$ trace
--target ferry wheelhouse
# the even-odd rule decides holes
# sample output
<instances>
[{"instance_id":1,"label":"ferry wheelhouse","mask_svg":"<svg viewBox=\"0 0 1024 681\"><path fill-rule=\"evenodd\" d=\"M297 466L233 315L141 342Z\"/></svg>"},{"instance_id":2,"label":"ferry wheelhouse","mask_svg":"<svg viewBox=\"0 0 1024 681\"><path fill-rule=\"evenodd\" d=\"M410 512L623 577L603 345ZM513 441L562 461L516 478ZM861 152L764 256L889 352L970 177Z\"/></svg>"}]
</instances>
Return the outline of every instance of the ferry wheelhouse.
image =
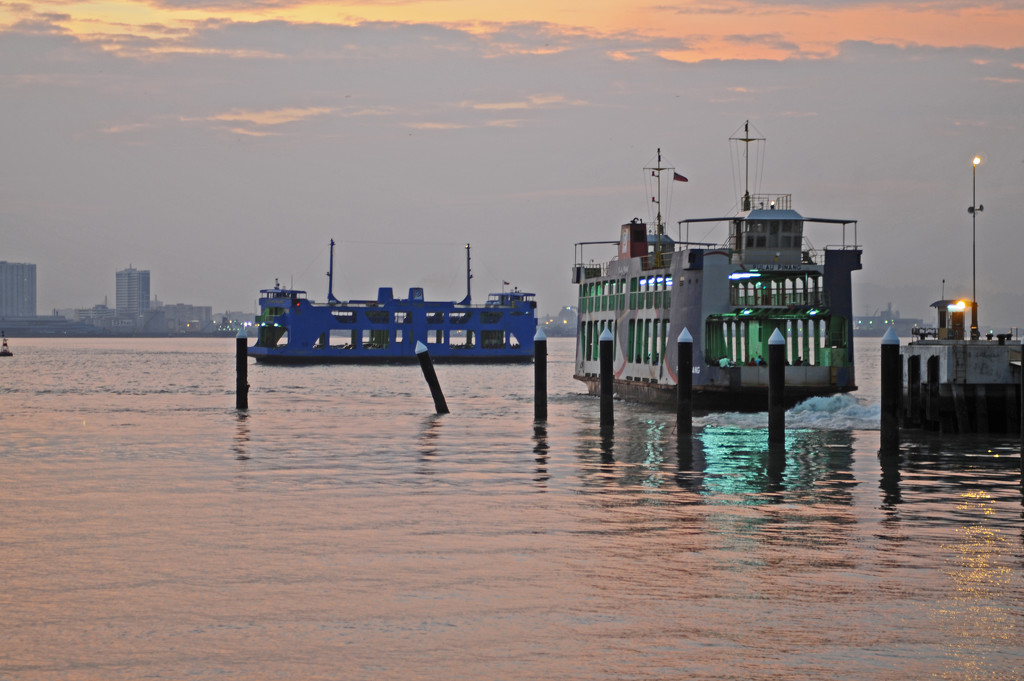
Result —
<instances>
[{"instance_id":1,"label":"ferry wheelhouse","mask_svg":"<svg viewBox=\"0 0 1024 681\"><path fill-rule=\"evenodd\" d=\"M585 242L577 244L572 280L578 285L579 311L575 375L595 395L599 390L599 337L608 328L614 337L614 385L616 394L625 399L670 403L675 399L678 336L685 327L693 338L694 356L693 373L694 407L706 410L762 411L767 408L768 372L768 339L777 328L787 340L786 399L790 405L809 397L855 390L851 272L861 268L861 249L857 244L855 220L806 217L794 210L790 194L753 194L745 190L737 215L681 220L680 229L699 223L722 223L729 229L723 242L676 242L665 235L660 207L662 178L686 179L661 164L660 149L656 167L646 169L657 182L655 225L649 225L636 218L623 226L616 242ZM818 249L811 242L806 228L821 223L841 232L841 242ZM599 244L617 244L617 254L603 264L585 259L583 251ZM748 122L739 141L749 143L761 139L750 137Z\"/></svg>"}]
</instances>

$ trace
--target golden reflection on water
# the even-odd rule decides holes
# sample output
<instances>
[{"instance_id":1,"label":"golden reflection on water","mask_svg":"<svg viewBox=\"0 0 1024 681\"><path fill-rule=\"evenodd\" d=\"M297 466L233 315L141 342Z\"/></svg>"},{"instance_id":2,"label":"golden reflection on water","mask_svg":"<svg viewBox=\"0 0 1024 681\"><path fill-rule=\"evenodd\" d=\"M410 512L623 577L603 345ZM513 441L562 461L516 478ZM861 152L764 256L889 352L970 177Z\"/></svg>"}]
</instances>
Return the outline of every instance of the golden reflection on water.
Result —
<instances>
[{"instance_id":1,"label":"golden reflection on water","mask_svg":"<svg viewBox=\"0 0 1024 681\"><path fill-rule=\"evenodd\" d=\"M993 495L984 490L969 490L961 493L956 505L957 517L964 516L971 520L953 530L957 541L941 545L947 555L947 567L944 571L954 585L938 614L941 619L941 628L947 635L944 639L949 666L939 674L939 678L977 681L1007 678L1005 667L991 663L990 653L1012 642L1021 643L1020 617L1005 602L1004 595L1019 576L1011 565L1007 564L1008 540L999 528L990 526L995 512Z\"/></svg>"}]
</instances>

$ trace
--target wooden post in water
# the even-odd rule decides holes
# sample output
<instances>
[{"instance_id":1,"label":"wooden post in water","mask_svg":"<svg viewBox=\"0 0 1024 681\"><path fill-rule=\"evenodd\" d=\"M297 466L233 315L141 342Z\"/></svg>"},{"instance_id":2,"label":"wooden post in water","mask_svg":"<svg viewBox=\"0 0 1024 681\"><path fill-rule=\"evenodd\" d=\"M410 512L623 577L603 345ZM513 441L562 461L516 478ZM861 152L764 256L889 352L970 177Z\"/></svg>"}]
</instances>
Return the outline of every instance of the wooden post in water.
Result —
<instances>
[{"instance_id":1,"label":"wooden post in water","mask_svg":"<svg viewBox=\"0 0 1024 681\"><path fill-rule=\"evenodd\" d=\"M769 339L768 377L769 381L768 391L769 399L769 430L768 435L769 447L783 445L785 441L785 360L786 340L777 327Z\"/></svg>"},{"instance_id":2,"label":"wooden post in water","mask_svg":"<svg viewBox=\"0 0 1024 681\"><path fill-rule=\"evenodd\" d=\"M677 433L692 433L692 377L693 355L693 339L687 328L684 327L677 340Z\"/></svg>"},{"instance_id":3,"label":"wooden post in water","mask_svg":"<svg viewBox=\"0 0 1024 681\"><path fill-rule=\"evenodd\" d=\"M900 349L900 341L894 329L890 327L881 340L881 364L880 368L881 390L880 437L880 455L896 455L899 450L899 406L902 383L900 379L901 370Z\"/></svg>"},{"instance_id":4,"label":"wooden post in water","mask_svg":"<svg viewBox=\"0 0 1024 681\"><path fill-rule=\"evenodd\" d=\"M600 391L600 421L602 425L612 425L614 421L613 394L614 389L613 380L613 336L610 330L606 328L601 334L599 340Z\"/></svg>"},{"instance_id":5,"label":"wooden post in water","mask_svg":"<svg viewBox=\"0 0 1024 681\"><path fill-rule=\"evenodd\" d=\"M543 329L538 328L534 338L534 366L535 388L535 421L547 421L547 342Z\"/></svg>"},{"instance_id":6,"label":"wooden post in water","mask_svg":"<svg viewBox=\"0 0 1024 681\"><path fill-rule=\"evenodd\" d=\"M427 346L418 340L415 349L420 365L431 392L437 414L447 414L449 411L428 351Z\"/></svg>"},{"instance_id":7,"label":"wooden post in water","mask_svg":"<svg viewBox=\"0 0 1024 681\"><path fill-rule=\"evenodd\" d=\"M247 368L248 364L247 347L247 337L243 328L236 336L236 409L248 409L248 402L247 398L249 387L247 380Z\"/></svg>"}]
</instances>

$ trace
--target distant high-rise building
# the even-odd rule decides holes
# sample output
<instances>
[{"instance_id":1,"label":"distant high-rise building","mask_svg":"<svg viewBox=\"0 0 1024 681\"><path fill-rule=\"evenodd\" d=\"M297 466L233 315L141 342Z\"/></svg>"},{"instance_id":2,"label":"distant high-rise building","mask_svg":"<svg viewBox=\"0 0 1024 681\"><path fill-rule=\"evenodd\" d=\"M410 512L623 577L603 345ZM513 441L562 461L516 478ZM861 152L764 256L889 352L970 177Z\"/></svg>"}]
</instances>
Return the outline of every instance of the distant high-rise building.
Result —
<instances>
[{"instance_id":1,"label":"distant high-rise building","mask_svg":"<svg viewBox=\"0 0 1024 681\"><path fill-rule=\"evenodd\" d=\"M9 263L5 261L0 261L0 316L36 316L36 265L23 263Z\"/></svg>"},{"instance_id":2,"label":"distant high-rise building","mask_svg":"<svg viewBox=\"0 0 1024 681\"><path fill-rule=\"evenodd\" d=\"M116 313L118 317L138 317L150 307L150 270L138 270L131 267L116 272Z\"/></svg>"}]
</instances>

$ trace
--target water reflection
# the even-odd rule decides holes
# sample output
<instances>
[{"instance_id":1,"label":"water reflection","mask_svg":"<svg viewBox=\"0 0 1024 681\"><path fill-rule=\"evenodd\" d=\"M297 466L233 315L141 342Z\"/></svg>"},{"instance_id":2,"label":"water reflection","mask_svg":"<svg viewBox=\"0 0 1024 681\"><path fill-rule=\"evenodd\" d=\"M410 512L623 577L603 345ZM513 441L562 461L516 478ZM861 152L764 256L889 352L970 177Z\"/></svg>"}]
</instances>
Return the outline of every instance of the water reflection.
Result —
<instances>
[{"instance_id":1,"label":"water reflection","mask_svg":"<svg viewBox=\"0 0 1024 681\"><path fill-rule=\"evenodd\" d=\"M881 472L880 479L880 487L883 493L883 499L882 508L891 516L896 516L896 508L902 501L900 485L901 480L900 465L900 457L891 455L880 455L879 460Z\"/></svg>"},{"instance_id":2,"label":"water reflection","mask_svg":"<svg viewBox=\"0 0 1024 681\"><path fill-rule=\"evenodd\" d=\"M547 483L550 478L548 467L548 454L550 447L548 441L548 432L545 422L535 420L533 437L534 445L533 450L536 465L534 479L539 489L544 492L547 488Z\"/></svg>"},{"instance_id":3,"label":"water reflection","mask_svg":"<svg viewBox=\"0 0 1024 681\"><path fill-rule=\"evenodd\" d=\"M785 492L818 500L827 499L833 503L849 503L849 485L854 484L852 473L853 437L850 431L789 430L783 447L768 447L766 429L752 429L721 426L706 426L698 432L705 459L705 493L721 503L731 501L748 504L780 500L771 495Z\"/></svg>"},{"instance_id":4,"label":"water reflection","mask_svg":"<svg viewBox=\"0 0 1024 681\"><path fill-rule=\"evenodd\" d=\"M249 417L249 413L245 411L238 411L236 417L236 429L232 449L236 454L236 460L246 460L250 459L248 452L248 446L250 438L250 428L247 422Z\"/></svg>"},{"instance_id":5,"label":"water reflection","mask_svg":"<svg viewBox=\"0 0 1024 681\"><path fill-rule=\"evenodd\" d=\"M955 530L955 541L941 547L947 552L949 568L947 573L954 586L951 596L937 613L949 634L946 638L946 657L951 665L949 678L979 679L999 677L1000 667L988 659L987 651L995 649L1018 636L1015 609L1003 602L1002 595L1015 581L1014 565L1005 561L1007 540L993 520L995 505L993 495L984 490L969 490L961 493L955 503L959 515L971 519Z\"/></svg>"},{"instance_id":6,"label":"water reflection","mask_svg":"<svg viewBox=\"0 0 1024 681\"><path fill-rule=\"evenodd\" d=\"M436 414L432 414L423 418L419 440L420 462L432 462L437 456L439 448L438 440L442 423L442 419L440 415ZM421 468L417 471L422 474L434 474L432 469Z\"/></svg>"},{"instance_id":7,"label":"water reflection","mask_svg":"<svg viewBox=\"0 0 1024 681\"><path fill-rule=\"evenodd\" d=\"M587 485L599 479L602 485L614 483L616 488L641 491L647 493L658 492L672 479L671 452L674 443L669 426L662 419L644 418L624 418L620 417L614 426L609 424L591 424L580 429L577 434L579 460L585 464L578 470Z\"/></svg>"},{"instance_id":8,"label":"water reflection","mask_svg":"<svg viewBox=\"0 0 1024 681\"><path fill-rule=\"evenodd\" d=\"M592 423L578 430L580 473L587 485L599 481L603 487L613 482L620 488L649 494L663 489L673 479L674 487L699 493L709 502L747 505L809 499L845 505L851 504L851 490L856 484L852 470L854 439L852 431L789 430L783 445L769 447L766 429L728 426L705 426L697 428L693 434L676 434L673 422L659 418L634 416L619 418L614 427Z\"/></svg>"},{"instance_id":9,"label":"water reflection","mask_svg":"<svg viewBox=\"0 0 1024 681\"><path fill-rule=\"evenodd\" d=\"M614 464L614 453L613 449L614 439L614 425L610 423L602 423L600 426L600 437L601 441L600 446L602 464L609 465Z\"/></svg>"},{"instance_id":10,"label":"water reflection","mask_svg":"<svg viewBox=\"0 0 1024 681\"><path fill-rule=\"evenodd\" d=\"M701 440L692 433L678 433L676 444L677 467L678 471L675 476L676 485L686 491L698 493L702 490L704 482L704 469L706 464Z\"/></svg>"}]
</instances>

